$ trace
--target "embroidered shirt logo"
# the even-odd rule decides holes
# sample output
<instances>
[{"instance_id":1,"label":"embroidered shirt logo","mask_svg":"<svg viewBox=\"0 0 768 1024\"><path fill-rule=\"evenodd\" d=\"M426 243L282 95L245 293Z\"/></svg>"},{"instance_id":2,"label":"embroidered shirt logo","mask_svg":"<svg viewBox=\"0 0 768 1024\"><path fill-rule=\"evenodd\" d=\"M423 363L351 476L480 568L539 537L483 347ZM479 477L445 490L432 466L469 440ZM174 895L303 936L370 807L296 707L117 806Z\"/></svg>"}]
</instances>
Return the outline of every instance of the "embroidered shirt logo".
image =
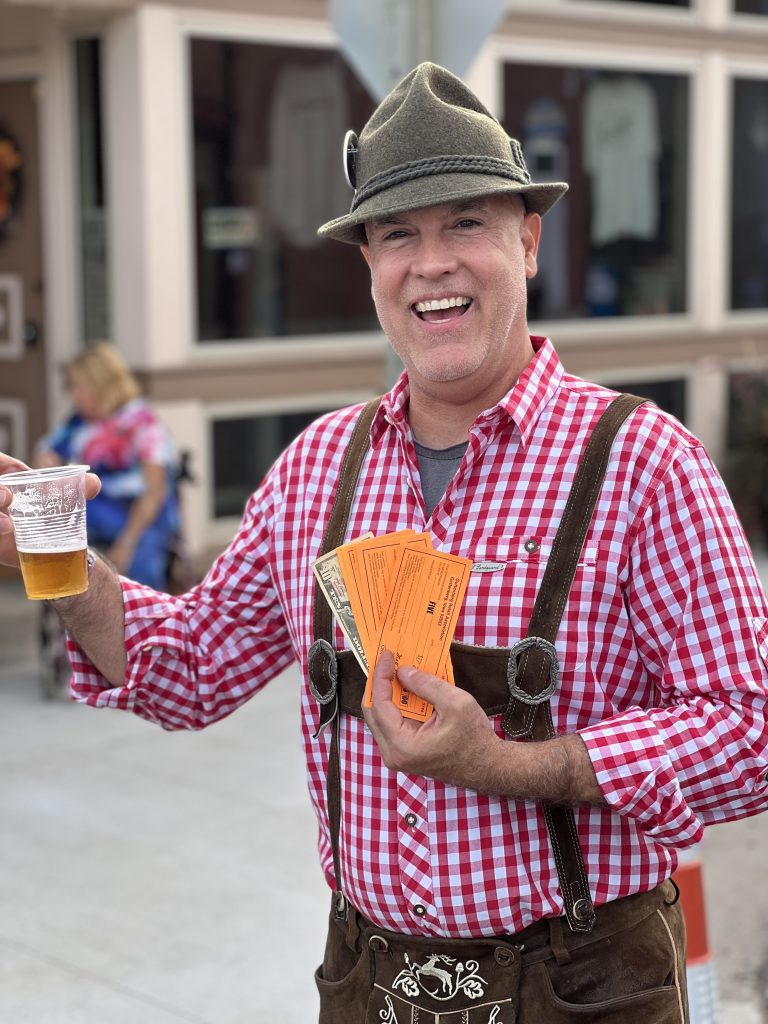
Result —
<instances>
[{"instance_id":1,"label":"embroidered shirt logo","mask_svg":"<svg viewBox=\"0 0 768 1024\"><path fill-rule=\"evenodd\" d=\"M407 965L397 976L391 985L395 989L399 988L407 995L413 998L423 993L438 1001L447 1001L462 993L471 999L477 999L484 995L487 982L478 974L479 964L476 960L460 961L446 955L430 954L424 964L412 962L407 953L403 956Z\"/></svg>"}]
</instances>

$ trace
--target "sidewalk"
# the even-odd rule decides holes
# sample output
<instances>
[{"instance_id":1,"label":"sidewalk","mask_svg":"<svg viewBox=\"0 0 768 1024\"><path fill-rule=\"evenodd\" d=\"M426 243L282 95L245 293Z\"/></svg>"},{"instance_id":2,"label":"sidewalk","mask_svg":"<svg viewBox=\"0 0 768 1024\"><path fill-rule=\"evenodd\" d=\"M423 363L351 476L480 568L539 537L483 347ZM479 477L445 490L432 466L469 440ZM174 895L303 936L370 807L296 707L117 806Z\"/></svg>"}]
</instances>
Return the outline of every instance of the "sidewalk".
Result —
<instances>
[{"instance_id":1,"label":"sidewalk","mask_svg":"<svg viewBox=\"0 0 768 1024\"><path fill-rule=\"evenodd\" d=\"M329 896L315 855L315 826L304 782L298 725L298 691L295 675L288 673L232 717L202 732L169 734L130 715L82 707L64 699L45 702L39 697L33 664L35 608L21 597L20 586L0 581L0 712L3 722L0 801L0 1021L10 1024L240 1024L275 1020L275 1007L284 1005L280 1024L304 1024L317 1018L317 1004L312 971L322 957ZM289 942L280 925L283 919L298 922Z\"/></svg>"},{"instance_id":2,"label":"sidewalk","mask_svg":"<svg viewBox=\"0 0 768 1024\"><path fill-rule=\"evenodd\" d=\"M281 1005L280 1024L308 1024L318 1016L312 972L322 955L329 896L315 854L315 824L305 787L299 738L297 678L292 669L228 719L200 733L167 733L127 714L89 709L66 700L42 701L35 676L35 606L24 599L20 583L0 579L0 713L2 720L0 811L0 1022L11 1024L237 1024L275 1020L275 1008ZM763 1024L764 973L768 965L768 895L763 884L768 815L710 829L702 846L710 937L723 1005L718 1024ZM288 941L280 923L284 918L302 922Z\"/></svg>"}]
</instances>

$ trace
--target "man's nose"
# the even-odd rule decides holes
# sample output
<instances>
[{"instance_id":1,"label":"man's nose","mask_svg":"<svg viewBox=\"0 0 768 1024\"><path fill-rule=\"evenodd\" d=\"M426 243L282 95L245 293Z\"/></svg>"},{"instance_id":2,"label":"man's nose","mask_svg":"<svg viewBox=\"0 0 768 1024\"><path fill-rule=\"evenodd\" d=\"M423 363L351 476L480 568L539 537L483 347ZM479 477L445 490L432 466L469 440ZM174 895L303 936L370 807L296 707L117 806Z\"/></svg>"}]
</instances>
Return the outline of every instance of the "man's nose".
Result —
<instances>
[{"instance_id":1,"label":"man's nose","mask_svg":"<svg viewBox=\"0 0 768 1024\"><path fill-rule=\"evenodd\" d=\"M438 236L422 235L419 239L413 255L412 268L413 273L419 276L432 279L455 272L458 266L458 260L444 240Z\"/></svg>"}]
</instances>

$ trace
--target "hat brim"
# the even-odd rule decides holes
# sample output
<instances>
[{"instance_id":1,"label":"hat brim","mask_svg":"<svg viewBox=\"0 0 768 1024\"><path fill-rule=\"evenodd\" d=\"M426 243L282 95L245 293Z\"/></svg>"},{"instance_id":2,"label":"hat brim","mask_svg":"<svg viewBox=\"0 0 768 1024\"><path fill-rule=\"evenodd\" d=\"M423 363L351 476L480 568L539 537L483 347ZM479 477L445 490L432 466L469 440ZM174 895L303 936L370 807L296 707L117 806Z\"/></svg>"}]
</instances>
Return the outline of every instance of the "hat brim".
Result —
<instances>
[{"instance_id":1,"label":"hat brim","mask_svg":"<svg viewBox=\"0 0 768 1024\"><path fill-rule=\"evenodd\" d=\"M416 209L496 194L517 194L524 198L528 211L544 215L568 189L567 183L559 182L521 185L506 178L474 173L456 173L427 176L393 186L363 202L354 212L327 222L318 229L318 236L358 245L367 243L364 225L368 221Z\"/></svg>"}]
</instances>

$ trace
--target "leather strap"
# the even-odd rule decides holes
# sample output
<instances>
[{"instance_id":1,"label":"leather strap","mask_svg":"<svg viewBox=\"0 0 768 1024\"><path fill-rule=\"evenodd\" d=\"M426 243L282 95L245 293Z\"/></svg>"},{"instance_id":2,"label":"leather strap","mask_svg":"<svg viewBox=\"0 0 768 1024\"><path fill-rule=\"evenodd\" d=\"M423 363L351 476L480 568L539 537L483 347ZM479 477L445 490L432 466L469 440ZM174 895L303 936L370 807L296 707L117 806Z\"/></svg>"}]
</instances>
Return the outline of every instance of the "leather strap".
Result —
<instances>
[{"instance_id":1,"label":"leather strap","mask_svg":"<svg viewBox=\"0 0 768 1024\"><path fill-rule=\"evenodd\" d=\"M329 722L333 721L326 785L326 795L332 846L336 887L334 898L335 915L345 920L347 912L347 902L340 886L341 875L339 842L341 823L341 788L339 751L338 678L337 655L332 643L332 613L315 582L313 620L315 641L310 649L308 657L308 670L313 693L319 697L321 713L318 734ZM343 543L350 511L363 461L369 446L371 425L381 399L376 397L363 408L353 431L342 462L337 493L323 540L321 554L325 554Z\"/></svg>"},{"instance_id":2,"label":"leather strap","mask_svg":"<svg viewBox=\"0 0 768 1024\"><path fill-rule=\"evenodd\" d=\"M606 471L613 441L623 422L645 399L622 394L609 406L594 429L582 456L536 600L526 638L512 649L478 647L455 643L450 646L456 685L469 690L489 715L504 713L503 728L512 739L547 740L555 735L549 699L557 683L558 669L554 643L585 538ZM310 687L321 702L321 728L333 721L327 785L328 811L337 887L336 916L346 916L346 901L338 886L339 877L340 781L338 741L338 709L362 718L361 705L365 684L365 676L350 651L336 653L332 645L332 614L316 584L314 602L315 639L309 655ZM550 837L569 926L575 932L590 932L595 922L595 913L571 807L541 804ZM364 408L351 438L342 467L339 490L323 542L322 555L344 542L348 516L360 470L368 447L370 425L380 400L376 398Z\"/></svg>"},{"instance_id":3,"label":"leather strap","mask_svg":"<svg viewBox=\"0 0 768 1024\"><path fill-rule=\"evenodd\" d=\"M526 635L529 645L520 654L517 672L519 690L528 697L511 696L503 721L504 730L512 738L548 739L553 735L549 701L538 701L539 696L558 669L552 660L553 648L577 565L605 475L613 442L618 431L626 419L645 399L624 393L612 402L594 428L583 453L563 514L543 576ZM533 637L542 640L544 644L533 643Z\"/></svg>"},{"instance_id":4,"label":"leather strap","mask_svg":"<svg viewBox=\"0 0 768 1024\"><path fill-rule=\"evenodd\" d=\"M533 642L523 650L517 669L518 696L512 695L502 721L503 728L510 737L543 741L555 736L547 683L557 680L557 658L553 647L574 575L604 478L616 433L627 418L645 400L631 395L622 395L613 401L596 425L582 455L538 593L529 625L526 639ZM591 932L595 921L595 913L572 807L543 803L542 808L554 854L569 927L575 932ZM514 647L509 659L517 657Z\"/></svg>"},{"instance_id":5,"label":"leather strap","mask_svg":"<svg viewBox=\"0 0 768 1024\"><path fill-rule=\"evenodd\" d=\"M316 581L314 591L313 624L314 641L308 653L308 669L311 689L320 705L320 720L315 738L336 716L338 705L338 656L333 646L333 615ZM348 520L362 464L369 446L371 424L380 403L380 397L368 402L361 412L350 439L342 462L337 493L323 539L320 555L333 550L344 542Z\"/></svg>"}]
</instances>

